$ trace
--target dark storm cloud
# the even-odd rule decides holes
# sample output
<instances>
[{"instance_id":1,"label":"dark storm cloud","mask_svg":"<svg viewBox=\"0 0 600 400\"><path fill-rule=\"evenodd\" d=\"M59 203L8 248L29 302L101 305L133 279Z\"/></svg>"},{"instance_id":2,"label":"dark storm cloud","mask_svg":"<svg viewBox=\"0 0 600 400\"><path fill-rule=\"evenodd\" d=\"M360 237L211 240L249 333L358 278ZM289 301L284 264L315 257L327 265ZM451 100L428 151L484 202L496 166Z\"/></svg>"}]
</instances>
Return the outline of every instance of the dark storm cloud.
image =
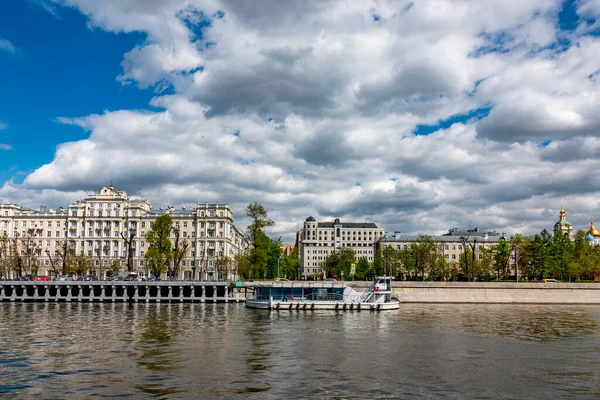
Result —
<instances>
[{"instance_id":1,"label":"dark storm cloud","mask_svg":"<svg viewBox=\"0 0 600 400\"><path fill-rule=\"evenodd\" d=\"M321 130L316 132L310 137L301 142L296 144L293 152L294 156L302 159L311 164L319 166L331 166L340 167L349 162L356 157L354 150L347 145L344 134L340 132L329 132Z\"/></svg>"},{"instance_id":2,"label":"dark storm cloud","mask_svg":"<svg viewBox=\"0 0 600 400\"><path fill-rule=\"evenodd\" d=\"M313 59L311 48L296 50L287 48L274 48L260 52L265 58L262 63L248 68L231 68L213 71L207 71L208 77L201 87L193 89L190 93L194 99L210 107L207 116L211 117L222 114L247 113L256 113L266 118L274 118L280 120L290 114L315 116L332 111L335 106L333 97L344 82L344 73L333 64L325 76L312 66L318 62Z\"/></svg>"}]
</instances>

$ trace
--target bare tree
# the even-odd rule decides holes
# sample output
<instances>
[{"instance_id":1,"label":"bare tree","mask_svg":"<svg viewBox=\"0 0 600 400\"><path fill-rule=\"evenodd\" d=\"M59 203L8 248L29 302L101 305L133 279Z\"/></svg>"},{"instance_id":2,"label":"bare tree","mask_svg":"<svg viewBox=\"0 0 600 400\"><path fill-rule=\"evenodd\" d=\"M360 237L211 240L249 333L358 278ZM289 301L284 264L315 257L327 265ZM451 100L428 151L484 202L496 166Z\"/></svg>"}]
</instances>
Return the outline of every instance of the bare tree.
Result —
<instances>
[{"instance_id":1,"label":"bare tree","mask_svg":"<svg viewBox=\"0 0 600 400\"><path fill-rule=\"evenodd\" d=\"M173 250L173 269L171 272L172 274L170 278L172 279L178 276L182 259L185 257L186 252L189 247L189 243L186 239L180 240L180 231L178 227L173 229L175 236L175 242Z\"/></svg>"},{"instance_id":2,"label":"bare tree","mask_svg":"<svg viewBox=\"0 0 600 400\"><path fill-rule=\"evenodd\" d=\"M123 239L125 242L127 249L127 269L128 273L133 271L133 247L132 249L133 240L135 236L135 232L132 228L130 231L129 239L121 232L120 234Z\"/></svg>"},{"instance_id":3,"label":"bare tree","mask_svg":"<svg viewBox=\"0 0 600 400\"><path fill-rule=\"evenodd\" d=\"M45 252L49 260L51 265L51 269L55 277L59 275L59 272L56 265L56 258L53 258L49 250L45 250L47 251Z\"/></svg>"}]
</instances>

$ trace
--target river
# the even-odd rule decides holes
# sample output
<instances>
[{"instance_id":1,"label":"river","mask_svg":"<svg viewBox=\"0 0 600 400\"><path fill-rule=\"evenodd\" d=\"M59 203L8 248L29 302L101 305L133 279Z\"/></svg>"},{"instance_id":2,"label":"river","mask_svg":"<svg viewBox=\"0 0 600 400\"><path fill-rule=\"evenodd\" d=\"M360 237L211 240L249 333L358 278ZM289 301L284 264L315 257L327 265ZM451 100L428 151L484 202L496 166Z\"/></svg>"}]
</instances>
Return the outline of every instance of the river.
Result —
<instances>
[{"instance_id":1,"label":"river","mask_svg":"<svg viewBox=\"0 0 600 400\"><path fill-rule=\"evenodd\" d=\"M403 304L398 312L271 312L247 309L241 304L3 303L0 307L0 398L165 398L347 399L438 398L597 398L600 394L600 306Z\"/></svg>"}]
</instances>

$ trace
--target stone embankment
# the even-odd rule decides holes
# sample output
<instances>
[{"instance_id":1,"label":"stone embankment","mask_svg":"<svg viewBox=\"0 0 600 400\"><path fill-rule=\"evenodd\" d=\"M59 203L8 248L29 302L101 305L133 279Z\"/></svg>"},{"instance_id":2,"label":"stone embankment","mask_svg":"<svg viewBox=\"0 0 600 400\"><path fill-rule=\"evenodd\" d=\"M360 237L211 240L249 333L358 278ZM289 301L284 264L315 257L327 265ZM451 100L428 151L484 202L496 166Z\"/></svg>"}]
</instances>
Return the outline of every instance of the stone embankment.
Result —
<instances>
[{"instance_id":1,"label":"stone embankment","mask_svg":"<svg viewBox=\"0 0 600 400\"><path fill-rule=\"evenodd\" d=\"M393 282L393 295L399 299L401 303L490 303L535 304L600 304L600 284L592 283L555 283L493 282Z\"/></svg>"},{"instance_id":2,"label":"stone embankment","mask_svg":"<svg viewBox=\"0 0 600 400\"><path fill-rule=\"evenodd\" d=\"M185 282L181 281L145 282L102 281L82 282L72 281L58 282L40 282L0 281L0 301L78 302L203 302L237 302L246 300L240 293L233 293L228 282Z\"/></svg>"}]
</instances>

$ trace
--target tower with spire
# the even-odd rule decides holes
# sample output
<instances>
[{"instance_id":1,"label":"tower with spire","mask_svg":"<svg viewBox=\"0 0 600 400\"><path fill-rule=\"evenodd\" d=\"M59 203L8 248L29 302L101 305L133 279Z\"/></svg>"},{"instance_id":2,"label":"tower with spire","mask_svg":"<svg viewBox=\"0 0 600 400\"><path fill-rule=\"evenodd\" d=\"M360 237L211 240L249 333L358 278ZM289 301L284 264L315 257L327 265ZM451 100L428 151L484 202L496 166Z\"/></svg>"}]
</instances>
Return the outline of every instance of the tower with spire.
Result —
<instances>
[{"instance_id":1,"label":"tower with spire","mask_svg":"<svg viewBox=\"0 0 600 400\"><path fill-rule=\"evenodd\" d=\"M560 234L568 236L570 240L574 240L573 231L573 226L566 218L566 213L564 209L562 203L559 214L560 216L559 221L555 223L554 228L554 234L555 236Z\"/></svg>"}]
</instances>

